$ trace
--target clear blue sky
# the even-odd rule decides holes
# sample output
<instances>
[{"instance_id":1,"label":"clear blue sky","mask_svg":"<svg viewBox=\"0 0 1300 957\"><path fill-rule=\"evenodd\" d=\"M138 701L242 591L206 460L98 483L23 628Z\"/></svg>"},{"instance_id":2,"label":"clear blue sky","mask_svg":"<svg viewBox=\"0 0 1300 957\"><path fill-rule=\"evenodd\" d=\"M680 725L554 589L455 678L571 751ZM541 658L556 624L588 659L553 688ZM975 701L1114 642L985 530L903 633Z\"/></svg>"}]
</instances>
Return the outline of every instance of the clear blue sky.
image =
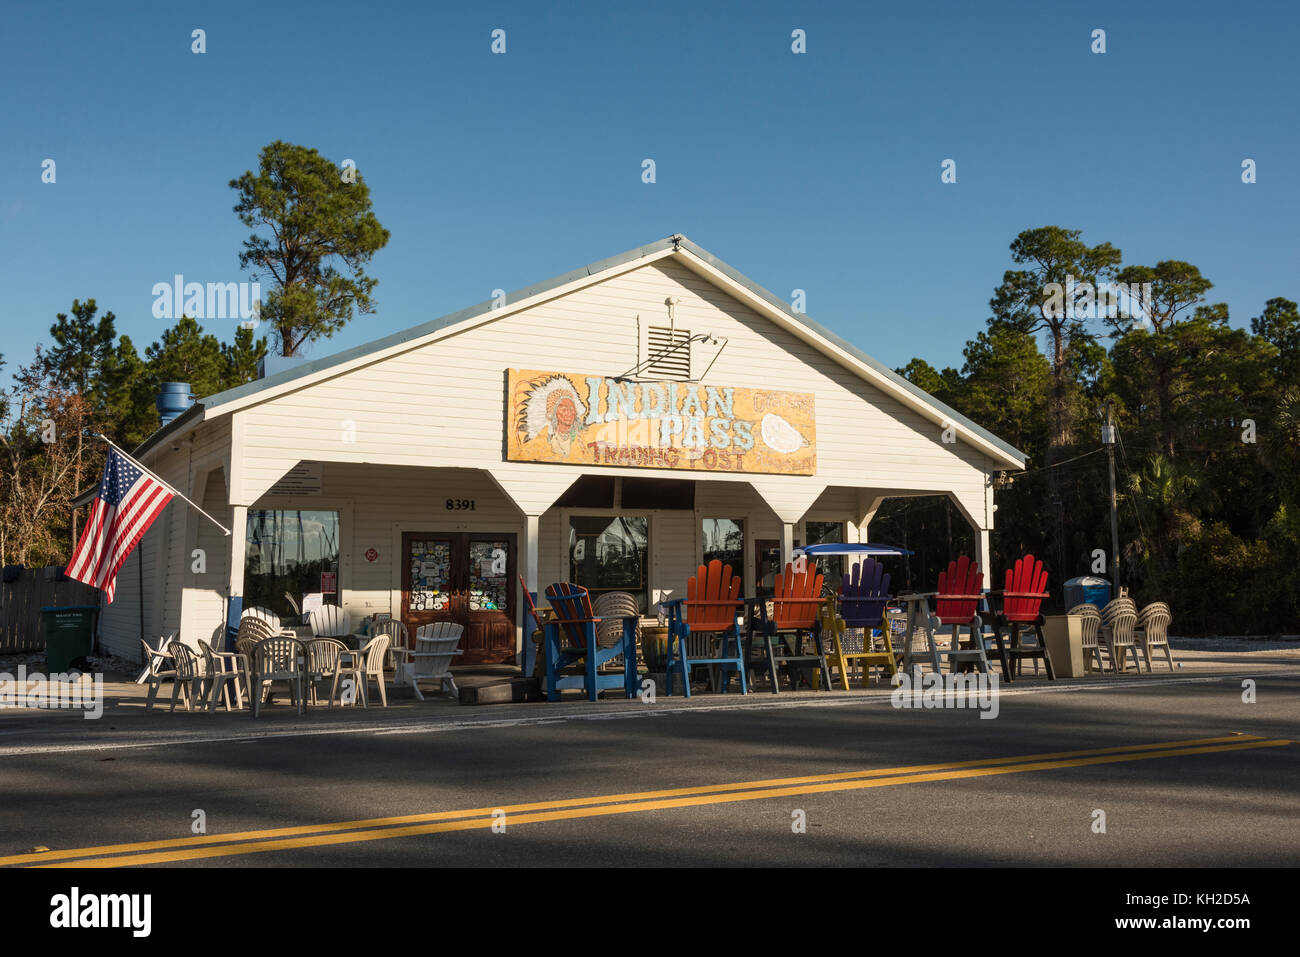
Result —
<instances>
[{"instance_id":1,"label":"clear blue sky","mask_svg":"<svg viewBox=\"0 0 1300 957\"><path fill-rule=\"evenodd\" d=\"M815 4L663 2L644 4L266 2L98 4L8 1L0 41L0 281L0 349L13 371L74 297L95 297L142 350L169 324L152 316L152 285L180 273L198 282L244 280L235 257L246 230L235 218L229 180L255 165L260 147L277 138L315 147L336 163L352 157L370 185L376 213L393 237L373 261L379 311L312 349L319 356L386 334L680 231L781 297L805 288L809 315L894 367L919 354L937 366L960 363L962 344L982 328L1013 237L1024 228L1056 223L1121 247L1127 264L1179 258L1199 265L1241 326L1272 296L1300 297L1300 95L1295 55L1300 5L1292 3L1047 3ZM490 54L490 32L507 30L507 54ZM57 184L40 183L42 159L57 160ZM1244 157L1258 162L1258 183L1240 183ZM792 29L807 30L807 54L790 52ZM939 182L944 158L957 160L957 184ZM1106 29L1107 53L1090 53L1092 29ZM207 53L191 54L192 29L206 29ZM656 160L657 184L641 183L641 161ZM233 335L234 321L206 325L224 339Z\"/></svg>"}]
</instances>

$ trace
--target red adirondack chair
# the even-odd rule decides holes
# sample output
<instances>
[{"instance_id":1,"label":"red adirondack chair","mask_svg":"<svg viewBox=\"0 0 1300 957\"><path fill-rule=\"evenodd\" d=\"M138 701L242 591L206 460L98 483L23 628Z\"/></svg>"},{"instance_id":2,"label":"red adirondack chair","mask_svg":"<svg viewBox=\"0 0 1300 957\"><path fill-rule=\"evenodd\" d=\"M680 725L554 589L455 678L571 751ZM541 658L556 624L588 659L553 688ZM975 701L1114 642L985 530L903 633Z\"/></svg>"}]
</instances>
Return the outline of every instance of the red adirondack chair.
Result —
<instances>
[{"instance_id":1,"label":"red adirondack chair","mask_svg":"<svg viewBox=\"0 0 1300 957\"><path fill-rule=\"evenodd\" d=\"M627 698L635 697L639 690L637 679L635 636L636 617L625 618L622 641L612 647L600 648L597 643L596 624L603 620L595 616L587 588L569 582L548 585L546 593L554 618L544 626L548 701L559 701L559 692L571 688L582 688L593 702L601 689L622 687ZM624 656L624 673L598 674L599 666L620 654ZM561 670L579 661L584 661L584 674L561 676Z\"/></svg>"},{"instance_id":2,"label":"red adirondack chair","mask_svg":"<svg viewBox=\"0 0 1300 957\"><path fill-rule=\"evenodd\" d=\"M990 670L982 638L982 621L978 613L979 604L982 599L983 573L979 570L978 563L963 555L958 560L950 562L946 570L940 572L935 610L927 625L927 636L935 669L939 671L941 654L948 656L951 670L971 664L987 674ZM935 632L946 627L951 629L951 644L948 650L938 650ZM961 644L961 629L967 629L970 640L966 647Z\"/></svg>"},{"instance_id":3,"label":"red adirondack chair","mask_svg":"<svg viewBox=\"0 0 1300 957\"><path fill-rule=\"evenodd\" d=\"M772 693L779 693L777 663L781 663L790 678L792 689L797 687L801 672L799 668L792 668L790 662L815 662L821 670L821 688L830 691L830 673L822 641L820 615L824 577L813 563L801 572L795 572L792 564L787 563L783 574L776 575L773 599L773 617L768 623L765 639ZM816 650L816 654L804 654L803 645L805 635L812 635ZM780 636L784 654L777 654L773 640Z\"/></svg>"},{"instance_id":4,"label":"red adirondack chair","mask_svg":"<svg viewBox=\"0 0 1300 957\"><path fill-rule=\"evenodd\" d=\"M688 578L686 598L666 603L669 615L668 660L666 671L666 694L672 695L674 671L681 674L685 696L690 697L690 672L693 665L714 665L721 669L721 690L725 693L729 679L729 669L738 672L742 694L748 693L737 618L743 602L740 596L741 578L733 573L733 568L715 559L706 566L700 564L696 576ZM711 647L716 640L718 648Z\"/></svg>"},{"instance_id":5,"label":"red adirondack chair","mask_svg":"<svg viewBox=\"0 0 1300 957\"><path fill-rule=\"evenodd\" d=\"M1047 590L1048 573L1043 569L1043 563L1030 553L1015 562L1014 568L1006 572L1005 587L1002 591L990 593L1001 596L1002 606L995 619L994 632L1005 680L1013 681L1011 662L1015 662L1015 671L1019 674L1024 658L1043 659L1047 677L1054 681L1054 673L1042 628L1044 622L1041 612L1042 600L1050 596ZM1021 645L1021 628L1030 625L1036 633L1037 645ZM1009 631L1010 647L1004 644L1003 631Z\"/></svg>"}]
</instances>

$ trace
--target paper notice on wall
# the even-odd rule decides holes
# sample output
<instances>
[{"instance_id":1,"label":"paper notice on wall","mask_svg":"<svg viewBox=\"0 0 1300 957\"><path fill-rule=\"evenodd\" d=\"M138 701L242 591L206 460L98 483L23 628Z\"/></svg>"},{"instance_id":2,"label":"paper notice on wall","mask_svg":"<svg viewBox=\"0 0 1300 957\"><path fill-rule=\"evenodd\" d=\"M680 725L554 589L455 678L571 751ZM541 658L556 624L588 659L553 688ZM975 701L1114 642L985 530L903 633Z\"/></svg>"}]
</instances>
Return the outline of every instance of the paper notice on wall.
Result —
<instances>
[{"instance_id":1,"label":"paper notice on wall","mask_svg":"<svg viewBox=\"0 0 1300 957\"><path fill-rule=\"evenodd\" d=\"M325 594L333 594L337 592L337 572L321 572L320 591Z\"/></svg>"},{"instance_id":2,"label":"paper notice on wall","mask_svg":"<svg viewBox=\"0 0 1300 957\"><path fill-rule=\"evenodd\" d=\"M323 467L321 462L300 462L292 468L269 490L268 494L280 496L317 496L321 494L323 478Z\"/></svg>"}]
</instances>

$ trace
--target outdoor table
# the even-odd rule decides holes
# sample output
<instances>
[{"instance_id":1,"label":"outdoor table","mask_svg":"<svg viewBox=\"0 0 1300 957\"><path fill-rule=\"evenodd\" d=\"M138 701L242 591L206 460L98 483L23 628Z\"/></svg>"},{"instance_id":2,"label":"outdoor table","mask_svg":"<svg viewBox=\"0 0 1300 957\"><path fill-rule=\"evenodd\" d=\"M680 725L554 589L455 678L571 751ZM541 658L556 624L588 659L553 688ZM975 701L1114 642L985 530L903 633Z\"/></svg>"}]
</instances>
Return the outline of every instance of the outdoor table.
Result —
<instances>
[{"instance_id":1,"label":"outdoor table","mask_svg":"<svg viewBox=\"0 0 1300 957\"><path fill-rule=\"evenodd\" d=\"M765 669L767 661L765 656L757 660L753 659L753 639L756 627L765 636L772 616L773 596L744 598L744 615L747 620L744 661L747 674L757 669L762 673L766 673ZM785 633L774 636L774 640L779 641L787 654L791 656L802 655L804 642L809 636L802 638L793 635L793 641L797 646L791 642L792 635ZM798 661L794 667L805 676L810 687L816 688L820 686L813 681L819 681L819 671L813 671L814 665ZM786 665L787 670L791 667Z\"/></svg>"},{"instance_id":2,"label":"outdoor table","mask_svg":"<svg viewBox=\"0 0 1300 957\"><path fill-rule=\"evenodd\" d=\"M765 634L769 618L768 611L769 597L752 597L743 599L746 628L744 656L744 663L747 674L752 672L761 665L765 666L766 661L758 662L753 659L753 639L756 626L761 633Z\"/></svg>"},{"instance_id":3,"label":"outdoor table","mask_svg":"<svg viewBox=\"0 0 1300 957\"><path fill-rule=\"evenodd\" d=\"M911 646L913 646L913 634L917 632L918 622L922 628L930 629L930 599L939 596L939 592L919 592L912 594L902 594L893 600L897 602L904 602L907 607L907 630L904 636L905 645L902 654L902 670L910 673L913 666L911 662ZM944 670L939 661L939 652L931 645L931 662L936 672ZM894 652L897 658L897 648Z\"/></svg>"},{"instance_id":4,"label":"outdoor table","mask_svg":"<svg viewBox=\"0 0 1300 957\"><path fill-rule=\"evenodd\" d=\"M904 636L905 645L903 653L903 671L910 673L912 669L913 645L913 636L917 625L918 617L927 629L930 615L930 599L937 596L939 592L929 592L896 596L895 601L905 603L907 608L907 624ZM932 653L932 663L936 672L942 671L936 655Z\"/></svg>"}]
</instances>

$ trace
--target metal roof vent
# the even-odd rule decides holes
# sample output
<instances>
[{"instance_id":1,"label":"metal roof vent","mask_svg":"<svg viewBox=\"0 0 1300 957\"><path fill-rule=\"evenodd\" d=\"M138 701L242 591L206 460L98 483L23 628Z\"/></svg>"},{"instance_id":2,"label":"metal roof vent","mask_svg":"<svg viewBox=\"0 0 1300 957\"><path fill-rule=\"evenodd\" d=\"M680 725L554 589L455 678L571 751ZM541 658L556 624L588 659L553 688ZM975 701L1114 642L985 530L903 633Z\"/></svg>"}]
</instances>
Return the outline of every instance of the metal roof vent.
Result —
<instances>
[{"instance_id":1,"label":"metal roof vent","mask_svg":"<svg viewBox=\"0 0 1300 957\"><path fill-rule=\"evenodd\" d=\"M162 425L166 425L173 421L190 408L194 403L195 396L190 392L190 384L181 382L166 382L161 384L159 393L156 398L156 406L160 415Z\"/></svg>"}]
</instances>

